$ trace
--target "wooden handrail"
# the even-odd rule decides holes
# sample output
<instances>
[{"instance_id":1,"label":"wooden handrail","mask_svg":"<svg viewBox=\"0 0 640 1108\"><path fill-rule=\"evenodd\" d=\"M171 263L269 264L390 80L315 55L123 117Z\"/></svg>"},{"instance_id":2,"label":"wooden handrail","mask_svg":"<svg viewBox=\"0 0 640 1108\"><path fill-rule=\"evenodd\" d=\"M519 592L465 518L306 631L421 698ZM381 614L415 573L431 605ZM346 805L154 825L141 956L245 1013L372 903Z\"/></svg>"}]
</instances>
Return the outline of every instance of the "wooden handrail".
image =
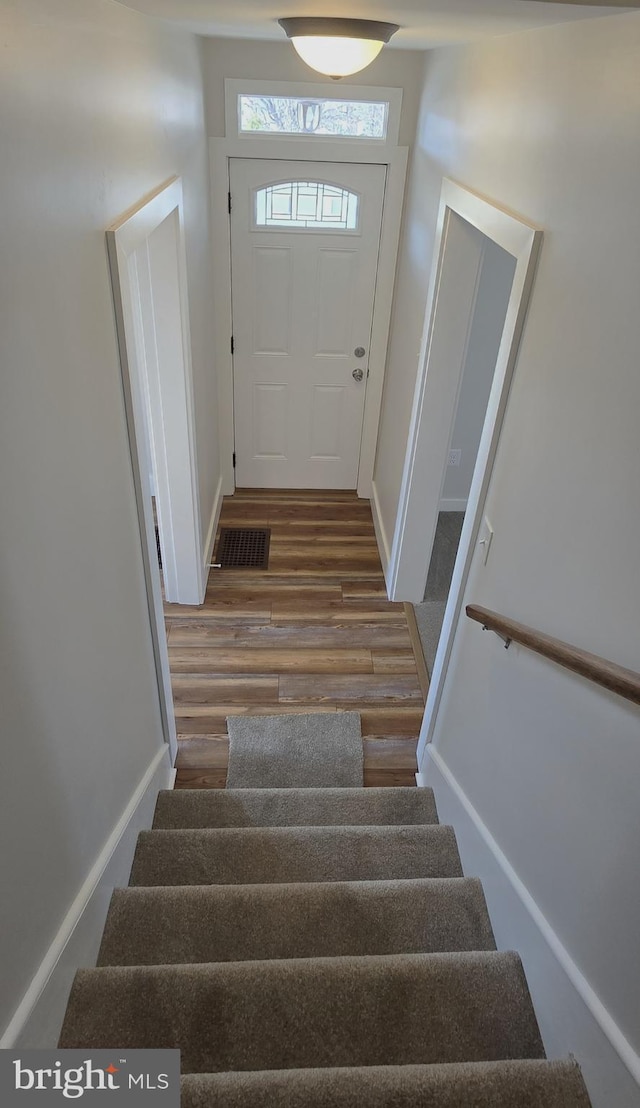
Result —
<instances>
[{"instance_id":1,"label":"wooden handrail","mask_svg":"<svg viewBox=\"0 0 640 1108\"><path fill-rule=\"evenodd\" d=\"M468 605L465 612L469 618L482 624L484 629L493 631L505 640L506 647L514 641L539 654L636 704L640 704L640 674L582 649L477 605Z\"/></svg>"}]
</instances>

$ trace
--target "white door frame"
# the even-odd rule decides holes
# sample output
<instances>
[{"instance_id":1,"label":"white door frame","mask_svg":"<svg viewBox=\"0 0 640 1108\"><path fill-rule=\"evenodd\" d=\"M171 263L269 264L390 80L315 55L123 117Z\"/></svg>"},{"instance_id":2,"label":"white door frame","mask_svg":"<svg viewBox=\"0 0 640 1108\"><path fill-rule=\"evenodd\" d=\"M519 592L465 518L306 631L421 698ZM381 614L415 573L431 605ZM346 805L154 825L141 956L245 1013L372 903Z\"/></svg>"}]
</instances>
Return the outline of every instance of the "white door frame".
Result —
<instances>
[{"instance_id":1,"label":"white door frame","mask_svg":"<svg viewBox=\"0 0 640 1108\"><path fill-rule=\"evenodd\" d=\"M357 143L287 139L241 137L210 140L210 164L211 168L214 307L219 396L221 460L224 495L233 493L235 486L233 466L234 440L233 384L233 362L230 343L232 331L230 220L228 206L229 184L229 158L236 158L293 161L382 164L388 166L383 213L372 331L357 488L358 497L370 498L388 344L407 165L408 148L384 145L377 147Z\"/></svg>"},{"instance_id":2,"label":"white door frame","mask_svg":"<svg viewBox=\"0 0 640 1108\"><path fill-rule=\"evenodd\" d=\"M204 593L197 473L195 454L193 398L181 181L176 177L145 199L106 232L111 274L124 397L138 515L146 589L163 731L173 759L178 752L152 503L149 467L149 449L153 451L158 513L163 506L163 572L181 603L202 604ZM158 309L176 313L176 292L179 301L177 308L181 333L172 344L166 375L148 331L153 328L151 295L156 298ZM177 253L170 249L164 274L154 276L149 261L149 240L154 231L172 215L176 215ZM152 443L147 443L146 390L151 394L150 410L156 405L161 409L151 431Z\"/></svg>"},{"instance_id":3,"label":"white door frame","mask_svg":"<svg viewBox=\"0 0 640 1108\"><path fill-rule=\"evenodd\" d=\"M450 180L444 178L438 216L433 265L425 317L425 325L388 579L390 598L418 602L423 598L426 573L425 562L433 544L437 512L424 511L426 473L430 474L439 501L465 360L458 359L452 368L443 357L432 357L436 314L451 307L439 299L447 237L451 218L458 215L516 259L515 270L463 527L426 705L419 746L419 759L432 735L444 680L462 604L464 590L474 553L529 299L543 232ZM433 456L432 426L427 434L428 414L436 403L441 427L437 463Z\"/></svg>"}]
</instances>

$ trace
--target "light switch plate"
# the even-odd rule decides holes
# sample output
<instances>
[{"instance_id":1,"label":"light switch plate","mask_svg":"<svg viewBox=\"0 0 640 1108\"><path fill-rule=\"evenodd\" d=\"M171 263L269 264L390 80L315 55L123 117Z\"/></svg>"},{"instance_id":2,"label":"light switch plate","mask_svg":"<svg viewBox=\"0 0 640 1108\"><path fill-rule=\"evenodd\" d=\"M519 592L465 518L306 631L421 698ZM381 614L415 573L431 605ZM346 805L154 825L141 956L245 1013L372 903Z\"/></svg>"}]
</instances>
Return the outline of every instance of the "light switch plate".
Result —
<instances>
[{"instance_id":1,"label":"light switch plate","mask_svg":"<svg viewBox=\"0 0 640 1108\"><path fill-rule=\"evenodd\" d=\"M482 552L483 565L486 565L494 533L492 526L487 516L484 516L478 541L478 544Z\"/></svg>"}]
</instances>

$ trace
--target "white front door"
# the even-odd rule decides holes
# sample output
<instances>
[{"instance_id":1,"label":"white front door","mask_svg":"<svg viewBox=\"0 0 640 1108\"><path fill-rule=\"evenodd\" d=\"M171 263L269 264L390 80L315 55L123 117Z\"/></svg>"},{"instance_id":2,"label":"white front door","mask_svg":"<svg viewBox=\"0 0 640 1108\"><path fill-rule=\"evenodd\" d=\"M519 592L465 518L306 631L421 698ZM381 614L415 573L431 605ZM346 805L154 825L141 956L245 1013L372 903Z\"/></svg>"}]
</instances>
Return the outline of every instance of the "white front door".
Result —
<instances>
[{"instance_id":1,"label":"white front door","mask_svg":"<svg viewBox=\"0 0 640 1108\"><path fill-rule=\"evenodd\" d=\"M377 165L232 159L230 172L232 205L231 221L236 483L239 487L356 489L386 173L386 166Z\"/></svg>"}]
</instances>

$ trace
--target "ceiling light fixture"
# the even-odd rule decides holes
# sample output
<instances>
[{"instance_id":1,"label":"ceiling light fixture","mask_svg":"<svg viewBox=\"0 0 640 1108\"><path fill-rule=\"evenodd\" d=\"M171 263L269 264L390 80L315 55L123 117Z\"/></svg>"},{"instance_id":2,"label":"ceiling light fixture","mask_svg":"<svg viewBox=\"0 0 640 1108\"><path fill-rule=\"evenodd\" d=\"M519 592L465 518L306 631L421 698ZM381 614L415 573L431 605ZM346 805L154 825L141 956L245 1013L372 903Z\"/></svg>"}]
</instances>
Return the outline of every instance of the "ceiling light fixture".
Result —
<instances>
[{"instance_id":1,"label":"ceiling light fixture","mask_svg":"<svg viewBox=\"0 0 640 1108\"><path fill-rule=\"evenodd\" d=\"M395 24L363 19L320 17L292 17L278 20L300 57L314 70L336 79L361 71L372 62L399 27Z\"/></svg>"}]
</instances>

